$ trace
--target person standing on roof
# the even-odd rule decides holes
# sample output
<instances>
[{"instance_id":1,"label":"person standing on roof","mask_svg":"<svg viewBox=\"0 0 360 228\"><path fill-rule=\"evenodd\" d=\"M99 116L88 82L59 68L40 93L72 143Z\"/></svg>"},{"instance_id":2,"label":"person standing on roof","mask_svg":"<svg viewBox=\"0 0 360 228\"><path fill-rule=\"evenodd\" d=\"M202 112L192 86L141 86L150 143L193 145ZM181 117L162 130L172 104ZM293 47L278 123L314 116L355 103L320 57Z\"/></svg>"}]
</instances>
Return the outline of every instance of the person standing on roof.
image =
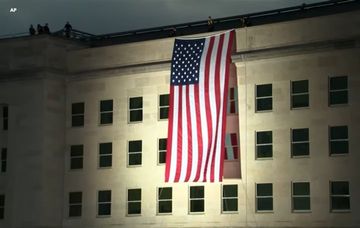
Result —
<instances>
[{"instance_id":1,"label":"person standing on roof","mask_svg":"<svg viewBox=\"0 0 360 228\"><path fill-rule=\"evenodd\" d=\"M70 35L71 30L72 32L72 27L69 22L67 22L64 27L64 29L66 37L68 37L69 39Z\"/></svg>"},{"instance_id":2,"label":"person standing on roof","mask_svg":"<svg viewBox=\"0 0 360 228\"><path fill-rule=\"evenodd\" d=\"M37 26L37 32L38 36L39 34L43 34L43 28L39 23Z\"/></svg>"},{"instance_id":3,"label":"person standing on roof","mask_svg":"<svg viewBox=\"0 0 360 228\"><path fill-rule=\"evenodd\" d=\"M50 30L47 22L43 28L45 34L50 34Z\"/></svg>"},{"instance_id":4,"label":"person standing on roof","mask_svg":"<svg viewBox=\"0 0 360 228\"><path fill-rule=\"evenodd\" d=\"M36 32L32 24L31 23L29 30L30 35L35 35Z\"/></svg>"},{"instance_id":5,"label":"person standing on roof","mask_svg":"<svg viewBox=\"0 0 360 228\"><path fill-rule=\"evenodd\" d=\"M210 15L208 18L207 25L208 23L208 31L213 31L214 29L214 22L211 17Z\"/></svg>"}]
</instances>

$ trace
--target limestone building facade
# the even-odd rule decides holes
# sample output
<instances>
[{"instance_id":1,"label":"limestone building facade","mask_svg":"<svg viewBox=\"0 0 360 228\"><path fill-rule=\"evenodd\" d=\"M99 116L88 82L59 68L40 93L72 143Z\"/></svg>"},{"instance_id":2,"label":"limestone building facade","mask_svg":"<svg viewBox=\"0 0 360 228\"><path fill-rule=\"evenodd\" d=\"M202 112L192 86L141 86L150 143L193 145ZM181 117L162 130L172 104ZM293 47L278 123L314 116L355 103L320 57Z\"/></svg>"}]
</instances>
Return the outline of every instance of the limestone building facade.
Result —
<instances>
[{"instance_id":1,"label":"limestone building facade","mask_svg":"<svg viewBox=\"0 0 360 228\"><path fill-rule=\"evenodd\" d=\"M234 128L238 141L227 148L239 153L226 161L225 180L221 183L164 183L164 157L166 153L167 121L170 63L174 37L91 47L81 42L45 35L0 40L0 93L1 115L0 145L1 149L0 178L0 228L51 228L170 227L360 227L360 140L360 28L360 9L352 11L246 27L236 28L236 49L232 55L231 80L234 96L230 99L236 109L227 115L230 121L238 121ZM192 34L201 36L210 34Z\"/></svg>"}]
</instances>

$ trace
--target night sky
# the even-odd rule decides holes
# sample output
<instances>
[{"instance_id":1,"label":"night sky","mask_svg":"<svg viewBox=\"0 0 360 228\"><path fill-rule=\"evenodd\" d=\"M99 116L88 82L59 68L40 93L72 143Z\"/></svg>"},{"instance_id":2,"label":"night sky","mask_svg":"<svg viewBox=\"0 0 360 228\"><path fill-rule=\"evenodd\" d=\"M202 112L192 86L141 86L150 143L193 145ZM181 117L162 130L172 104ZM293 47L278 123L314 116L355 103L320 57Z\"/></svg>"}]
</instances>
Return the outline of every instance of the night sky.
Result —
<instances>
[{"instance_id":1,"label":"night sky","mask_svg":"<svg viewBox=\"0 0 360 228\"><path fill-rule=\"evenodd\" d=\"M0 35L22 33L27 33L30 24L35 25L49 23L50 31L56 31L62 29L67 20L70 22L73 28L94 34L100 34L117 32L190 22L204 20L209 16L216 18L232 16L248 13L280 8L323 1L324 0L0 0Z\"/></svg>"}]
</instances>

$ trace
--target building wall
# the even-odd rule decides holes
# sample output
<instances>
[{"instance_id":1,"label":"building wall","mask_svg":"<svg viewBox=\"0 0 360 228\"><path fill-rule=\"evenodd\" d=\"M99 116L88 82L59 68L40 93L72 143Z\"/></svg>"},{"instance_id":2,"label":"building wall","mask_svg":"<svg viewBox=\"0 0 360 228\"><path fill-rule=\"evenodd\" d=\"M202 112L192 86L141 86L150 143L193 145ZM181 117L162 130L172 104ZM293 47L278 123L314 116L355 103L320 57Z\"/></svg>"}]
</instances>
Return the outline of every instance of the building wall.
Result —
<instances>
[{"instance_id":1,"label":"building wall","mask_svg":"<svg viewBox=\"0 0 360 228\"><path fill-rule=\"evenodd\" d=\"M236 29L236 52L233 56L234 68L238 81L239 118L241 153L241 179L225 179L223 183L194 183L176 184L164 183L164 165L158 165L158 139L167 137L167 121L158 119L158 96L169 92L170 62L173 38L94 48L88 48L45 36L37 38L33 37L0 42L0 47L10 54L1 63L0 103L10 104L10 128L7 133L1 132L1 145L7 144L9 152L9 171L0 177L0 192L6 194L5 219L0 222L0 227L213 227L235 227L262 226L285 227L328 226L360 226L359 213L360 181L357 163L359 156L356 151L359 146L357 140L360 116L358 109L359 101L359 34L360 14L356 11L349 13ZM333 180L346 180L350 182L351 211L346 213L330 213L329 182ZM347 75L349 80L349 105L338 107L328 107L328 76ZM347 125L349 130L350 153L343 156L329 156L328 139L328 126ZM293 213L291 209L291 181L309 181L311 186L311 213ZM310 128L310 156L305 158L290 158L290 128ZM310 107L296 110L290 109L290 86L291 80L309 79ZM273 183L274 210L269 213L256 213L255 196L255 183ZM273 159L255 160L255 131L273 130ZM255 113L255 85L273 83L273 108L271 112ZM221 188L223 184L238 184L238 213L221 214ZM205 214L189 215L189 186L205 185ZM173 211L171 215L157 215L156 188L173 186ZM142 215L129 217L126 212L127 188L142 188ZM140 167L127 167L128 140L143 140L143 161ZM112 216L97 217L97 194L98 190L112 190ZM143 96L143 122L128 124L128 107L129 97ZM82 190L82 216L78 218L68 218L68 193ZM101 142L113 142L112 168L98 168L98 149ZM100 100L113 99L114 105L113 124L105 126L99 124ZM84 166L82 170L70 170L70 145L84 144ZM71 103L85 102L85 127L71 127ZM333 32L338 26L342 28L341 32Z\"/></svg>"}]
</instances>

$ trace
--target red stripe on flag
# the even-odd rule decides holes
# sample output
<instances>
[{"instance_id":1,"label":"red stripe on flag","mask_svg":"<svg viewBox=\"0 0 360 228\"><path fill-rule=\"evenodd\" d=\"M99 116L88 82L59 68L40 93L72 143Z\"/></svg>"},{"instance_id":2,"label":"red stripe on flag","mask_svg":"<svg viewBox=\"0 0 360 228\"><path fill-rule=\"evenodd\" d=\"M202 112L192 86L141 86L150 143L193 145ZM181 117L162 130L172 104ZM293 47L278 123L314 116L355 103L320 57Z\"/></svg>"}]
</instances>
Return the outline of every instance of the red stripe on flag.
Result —
<instances>
[{"instance_id":1,"label":"red stripe on flag","mask_svg":"<svg viewBox=\"0 0 360 228\"><path fill-rule=\"evenodd\" d=\"M170 168L172 152L171 150L172 140L173 134L172 136L173 126L173 116L174 98L174 87L172 86L170 86L170 90L169 101L170 99L169 106L169 112L168 129L168 133L166 157L166 163L165 178L165 182L169 182Z\"/></svg>"},{"instance_id":2,"label":"red stripe on flag","mask_svg":"<svg viewBox=\"0 0 360 228\"><path fill-rule=\"evenodd\" d=\"M177 123L178 121L178 125L177 144L177 155L176 170L174 182L178 182L180 178L182 161L182 137L183 135L182 130L183 132L182 125L182 116L181 118L182 110L182 95L183 91L182 90L182 86L179 86L179 97L178 101L179 101L178 116Z\"/></svg>"}]
</instances>

